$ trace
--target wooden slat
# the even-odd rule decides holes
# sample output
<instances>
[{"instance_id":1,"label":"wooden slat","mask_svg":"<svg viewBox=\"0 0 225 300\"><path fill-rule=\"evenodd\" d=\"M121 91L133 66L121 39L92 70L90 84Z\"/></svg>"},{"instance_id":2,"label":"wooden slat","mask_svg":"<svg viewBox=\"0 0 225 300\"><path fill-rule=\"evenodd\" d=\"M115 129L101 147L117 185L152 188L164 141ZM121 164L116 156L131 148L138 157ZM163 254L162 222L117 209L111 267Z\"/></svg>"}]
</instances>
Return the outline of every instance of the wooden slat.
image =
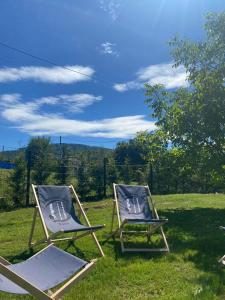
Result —
<instances>
[{"instance_id":1,"label":"wooden slat","mask_svg":"<svg viewBox=\"0 0 225 300\"><path fill-rule=\"evenodd\" d=\"M32 184L32 188L36 202L38 209L38 210L41 220L42 225L46 236L46 240L49 241L50 244L49 238L49 235L48 230L45 223L44 217L42 213L38 197L35 189L36 187L36 186Z\"/></svg>"},{"instance_id":2,"label":"wooden slat","mask_svg":"<svg viewBox=\"0 0 225 300\"><path fill-rule=\"evenodd\" d=\"M7 261L7 260L2 257L0 257L0 263L6 266L11 265L11 263Z\"/></svg>"},{"instance_id":3,"label":"wooden slat","mask_svg":"<svg viewBox=\"0 0 225 300\"><path fill-rule=\"evenodd\" d=\"M22 277L17 274L11 270L7 268L7 267L0 263L0 273L7 278L24 289L35 297L40 300L44 300L55 299L50 297L42 291L37 288L37 287L33 285Z\"/></svg>"},{"instance_id":4,"label":"wooden slat","mask_svg":"<svg viewBox=\"0 0 225 300\"><path fill-rule=\"evenodd\" d=\"M96 261L92 261L84 267L81 271L74 276L65 284L59 289L54 293L51 295L52 299L56 300L60 299L60 297L64 295L72 286L83 278L91 269L94 265Z\"/></svg>"},{"instance_id":5,"label":"wooden slat","mask_svg":"<svg viewBox=\"0 0 225 300\"><path fill-rule=\"evenodd\" d=\"M85 220L88 226L91 227L91 225L89 221L81 204L78 196L73 186L72 185L70 186L73 192L76 199L78 205ZM91 234L96 245L97 245L97 249L98 248L101 255L104 256L104 253L100 245L94 232L91 233Z\"/></svg>"}]
</instances>

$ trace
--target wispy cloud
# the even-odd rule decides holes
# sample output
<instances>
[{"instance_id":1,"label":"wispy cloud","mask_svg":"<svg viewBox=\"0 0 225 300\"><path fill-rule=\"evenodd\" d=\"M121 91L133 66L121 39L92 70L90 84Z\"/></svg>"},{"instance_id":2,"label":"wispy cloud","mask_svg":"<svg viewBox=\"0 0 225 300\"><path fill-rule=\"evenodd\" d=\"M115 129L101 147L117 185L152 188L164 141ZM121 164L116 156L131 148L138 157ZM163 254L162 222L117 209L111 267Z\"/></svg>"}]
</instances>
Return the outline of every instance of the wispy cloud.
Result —
<instances>
[{"instance_id":1,"label":"wispy cloud","mask_svg":"<svg viewBox=\"0 0 225 300\"><path fill-rule=\"evenodd\" d=\"M40 82L48 83L69 84L81 81L90 80L94 73L94 70L90 67L86 66L72 65L67 65L63 67L51 67L29 66L25 66L17 68L10 68L8 67L0 68L0 83L13 82L23 80L32 80ZM69 69L74 71L67 70Z\"/></svg>"},{"instance_id":2,"label":"wispy cloud","mask_svg":"<svg viewBox=\"0 0 225 300\"><path fill-rule=\"evenodd\" d=\"M14 94L4 94L0 96L0 100L1 100L0 104L3 105L7 106L7 105L11 104L15 104L18 103L18 102L21 98L21 94L16 93Z\"/></svg>"},{"instance_id":3,"label":"wispy cloud","mask_svg":"<svg viewBox=\"0 0 225 300\"><path fill-rule=\"evenodd\" d=\"M104 54L113 56L118 57L119 55L118 51L115 49L116 45L116 44L108 42L105 42L101 44L101 51L100 49L101 53L103 53Z\"/></svg>"},{"instance_id":4,"label":"wispy cloud","mask_svg":"<svg viewBox=\"0 0 225 300\"><path fill-rule=\"evenodd\" d=\"M54 97L45 97L38 99L37 99L33 102L37 104L40 106L45 104L46 105L56 105L65 106L69 112L78 113L84 112L83 111L83 109L91 105L95 102L98 102L102 100L102 96L95 96L91 94L87 94L83 93L84 94L77 94L65 95L67 94L62 95L58 95Z\"/></svg>"},{"instance_id":5,"label":"wispy cloud","mask_svg":"<svg viewBox=\"0 0 225 300\"><path fill-rule=\"evenodd\" d=\"M65 107L68 112L73 113L79 113L83 112L84 108L85 108L93 104L102 100L102 96L95 96L91 94L71 94L70 95L64 94L55 96L43 97L32 100L28 102L22 102L22 94L6 94L0 95L0 106L12 109L11 108L15 106L23 109L23 106L27 106L28 110L32 109L32 111L36 111L44 105L53 106L59 106L61 111L65 111Z\"/></svg>"},{"instance_id":6,"label":"wispy cloud","mask_svg":"<svg viewBox=\"0 0 225 300\"><path fill-rule=\"evenodd\" d=\"M172 63L168 63L164 64L151 65L147 67L139 69L134 80L122 83L115 83L113 87L117 92L123 92L134 89L140 89L144 87L144 83L148 83L153 85L156 84L164 84L167 89L169 89L188 86L187 75L183 66L180 66L174 69Z\"/></svg>"},{"instance_id":7,"label":"wispy cloud","mask_svg":"<svg viewBox=\"0 0 225 300\"><path fill-rule=\"evenodd\" d=\"M119 0L99 0L100 8L104 10L111 18L114 21L116 21L118 17L118 11L121 5Z\"/></svg>"},{"instance_id":8,"label":"wispy cloud","mask_svg":"<svg viewBox=\"0 0 225 300\"><path fill-rule=\"evenodd\" d=\"M10 102L6 100L10 98L10 95L4 95L0 96L1 116L5 119L14 124L16 128L31 135L68 135L111 138L129 138L134 136L138 131L147 130L152 130L156 129L154 122L146 120L145 116L142 115L126 116L104 119L89 121L80 120L69 118L67 118L61 114L46 113L41 110L42 105L47 104L53 105L58 102L58 98L65 100L67 97L49 97L37 99L27 103L23 103L20 95L16 98L15 94L11 95L14 100ZM80 96L74 97L76 103L80 103L84 98L88 101L86 96L81 96L86 94L80 94ZM92 99L89 103L94 100Z\"/></svg>"}]
</instances>

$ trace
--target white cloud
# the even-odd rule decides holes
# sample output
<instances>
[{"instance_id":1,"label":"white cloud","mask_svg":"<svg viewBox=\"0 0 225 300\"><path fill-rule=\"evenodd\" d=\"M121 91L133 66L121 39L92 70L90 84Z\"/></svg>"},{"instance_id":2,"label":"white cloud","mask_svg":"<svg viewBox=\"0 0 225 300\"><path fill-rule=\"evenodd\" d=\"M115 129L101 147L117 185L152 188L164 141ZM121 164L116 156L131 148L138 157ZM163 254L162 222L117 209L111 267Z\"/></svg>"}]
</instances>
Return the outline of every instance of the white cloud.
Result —
<instances>
[{"instance_id":1,"label":"white cloud","mask_svg":"<svg viewBox=\"0 0 225 300\"><path fill-rule=\"evenodd\" d=\"M175 88L184 87L188 86L187 75L183 66L180 66L174 69L172 63L165 64L151 65L140 69L136 74L136 80L130 81L123 83L115 83L113 87L116 91L120 92L124 92L128 90L136 89L140 89L144 87L144 83L148 83L152 85L157 84L164 84L167 89Z\"/></svg>"},{"instance_id":2,"label":"white cloud","mask_svg":"<svg viewBox=\"0 0 225 300\"><path fill-rule=\"evenodd\" d=\"M77 94L65 95L67 94L62 95L58 95L54 97L45 97L34 100L36 101L34 102L40 105L61 105L66 106L67 110L71 112L81 113L85 107L92 105L95 102L101 101L102 100L102 96L95 96L90 94L86 94L85 93L81 94Z\"/></svg>"},{"instance_id":3,"label":"white cloud","mask_svg":"<svg viewBox=\"0 0 225 300\"><path fill-rule=\"evenodd\" d=\"M19 99L20 101L21 95L17 93L13 94L5 94L1 95L0 100L1 101L0 104L5 105L11 104L15 103L14 104L18 102Z\"/></svg>"},{"instance_id":4,"label":"white cloud","mask_svg":"<svg viewBox=\"0 0 225 300\"><path fill-rule=\"evenodd\" d=\"M110 16L113 21L116 21L118 17L118 11L120 7L120 1L116 0L99 0L100 8Z\"/></svg>"},{"instance_id":5,"label":"white cloud","mask_svg":"<svg viewBox=\"0 0 225 300\"><path fill-rule=\"evenodd\" d=\"M115 50L116 44L114 44L109 42L105 42L101 44L101 53L108 55L114 56L117 57L119 56L119 53Z\"/></svg>"},{"instance_id":6,"label":"white cloud","mask_svg":"<svg viewBox=\"0 0 225 300\"><path fill-rule=\"evenodd\" d=\"M86 121L74 119L64 117L62 114L52 114L41 112L41 105L48 103L53 104L56 97L42 98L36 100L25 104L20 101L21 96L19 94L16 105L5 101L0 102L2 107L1 113L2 117L11 122L21 131L25 132L32 135L68 135L111 138L129 138L134 136L139 131L156 129L154 122L146 120L144 115L126 116L90 121ZM88 101L87 94L81 94L73 99L73 100L78 102L83 100ZM5 95L0 96L0 100L4 99ZM89 97L90 103L93 99ZM65 99L68 97L61 97ZM49 101L46 99L52 99Z\"/></svg>"},{"instance_id":7,"label":"white cloud","mask_svg":"<svg viewBox=\"0 0 225 300\"><path fill-rule=\"evenodd\" d=\"M144 119L144 116L140 115L106 119L101 120L89 121L76 120L63 118L59 116L53 116L39 115L37 120L37 115L33 113L33 121L24 122L17 127L23 131L33 135L38 135L42 134L47 135L71 135L95 137L114 138L129 138L135 135L138 131L147 130L153 130L156 128L154 122L151 122Z\"/></svg>"},{"instance_id":8,"label":"white cloud","mask_svg":"<svg viewBox=\"0 0 225 300\"><path fill-rule=\"evenodd\" d=\"M113 86L116 91L120 92L124 92L128 90L135 89L139 89L143 88L144 83L143 82L133 81L129 81L129 82L117 84L113 84L115 85Z\"/></svg>"},{"instance_id":9,"label":"white cloud","mask_svg":"<svg viewBox=\"0 0 225 300\"><path fill-rule=\"evenodd\" d=\"M21 98L22 98L21 94L6 94L0 95L0 106L7 108L10 108L10 112L12 107L21 109L20 108L26 112L31 112L28 110L34 111L40 109L44 105L55 106L57 105L61 107L61 111L65 111L65 107L69 112L75 113L79 113L83 112L84 108L85 108L93 104L102 100L102 96L95 96L91 94L73 94L69 95L65 94L55 96L38 98L26 103L22 103Z\"/></svg>"},{"instance_id":10,"label":"white cloud","mask_svg":"<svg viewBox=\"0 0 225 300\"><path fill-rule=\"evenodd\" d=\"M80 81L90 80L93 74L94 74L94 70L90 67L81 66L77 65L67 65L63 67L52 67L46 68L48 67L31 66L27 66L16 68L10 68L8 67L0 68L0 83L3 83L24 80L32 80L40 82L52 83L69 84L74 83ZM67 70L69 69L74 71Z\"/></svg>"}]
</instances>

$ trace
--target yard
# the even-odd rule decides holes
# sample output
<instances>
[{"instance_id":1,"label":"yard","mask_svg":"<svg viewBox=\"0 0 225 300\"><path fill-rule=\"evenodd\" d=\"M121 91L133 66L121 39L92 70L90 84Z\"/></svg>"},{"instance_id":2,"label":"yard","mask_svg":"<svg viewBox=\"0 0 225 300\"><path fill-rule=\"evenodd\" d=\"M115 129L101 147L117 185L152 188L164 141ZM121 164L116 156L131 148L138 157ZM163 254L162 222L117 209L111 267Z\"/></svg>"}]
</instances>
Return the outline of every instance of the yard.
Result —
<instances>
[{"instance_id":1,"label":"yard","mask_svg":"<svg viewBox=\"0 0 225 300\"><path fill-rule=\"evenodd\" d=\"M141 253L121 254L119 240L105 240L110 227L112 208L112 201L108 200L97 202L85 203L84 206L87 210L87 214L92 224L106 224L105 230L96 232L106 256L99 259L94 269L81 282L76 285L62 299L80 300L91 299L105 300L118 299L137 299L142 300L153 299L166 300L177 299L181 300L190 299L225 299L225 272L223 268L217 261L225 252L225 234L218 229L219 225L225 225L225 195L217 194L186 194L184 195L176 195L154 196L160 216L168 218L169 222L165 227L165 231L171 251L169 254L151 253ZM0 217L0 237L1 243L0 254L14 264L31 256L27 249L28 239L33 213L33 208L15 210L10 212L1 212ZM91 259L99 256L97 249L90 237L85 237L77 242L75 246L64 242L58 245L62 248L82 258ZM11 299L33 299L29 296L20 296L11 294L0 293L0 299L4 300ZM39 222L35 234L40 237L43 232ZM41 248L35 248L36 252Z\"/></svg>"}]
</instances>

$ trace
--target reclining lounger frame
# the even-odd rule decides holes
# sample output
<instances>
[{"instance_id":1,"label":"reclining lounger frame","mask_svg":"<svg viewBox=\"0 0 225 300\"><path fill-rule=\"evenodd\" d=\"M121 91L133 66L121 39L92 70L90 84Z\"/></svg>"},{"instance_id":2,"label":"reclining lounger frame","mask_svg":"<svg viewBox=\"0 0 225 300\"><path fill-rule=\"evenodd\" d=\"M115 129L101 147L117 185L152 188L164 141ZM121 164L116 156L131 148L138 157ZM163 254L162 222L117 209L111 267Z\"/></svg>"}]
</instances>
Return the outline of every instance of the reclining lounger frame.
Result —
<instances>
[{"instance_id":1,"label":"reclining lounger frame","mask_svg":"<svg viewBox=\"0 0 225 300\"><path fill-rule=\"evenodd\" d=\"M115 198L113 201L113 208L111 228L111 232L109 237L113 237L118 234L120 239L121 247L122 252L169 252L169 248L165 234L163 230L163 226L168 220L159 218L155 204L151 196L150 190L148 186L140 186L117 184L114 183L113 186ZM145 189L147 193L146 192L147 197L146 204L150 212L151 212L152 218L141 219L137 218L137 219L122 218L121 210L120 209L120 204L118 200L118 196L117 189L118 186L131 187L129 188L135 187L139 187ZM163 241L165 246L164 248L137 248L125 247L124 234L145 234L147 237L147 241L149 242L151 237L156 230L159 230ZM141 225L147 225L148 229L146 231L130 230L125 230L125 224ZM118 227L114 232L113 229L114 221L116 214L117 216L118 223ZM150 207L152 207L152 212L150 208Z\"/></svg>"},{"instance_id":2,"label":"reclining lounger frame","mask_svg":"<svg viewBox=\"0 0 225 300\"><path fill-rule=\"evenodd\" d=\"M79 209L79 216L82 215L87 225L85 226L80 223L78 224L81 228L77 230L77 229L66 231L63 230L63 226L58 231L54 232L50 232L45 219L40 203L37 191L38 186L32 184L32 188L36 202L31 229L28 245L30 249L31 248L39 244L44 243L49 243L47 244L63 241L69 240L74 241L83 237L87 235L91 234L92 237L99 251L101 256L104 256L104 253L100 244L99 243L97 238L94 232L99 229L101 229L106 225L91 226L83 207L75 190L72 185L63 187L69 188L70 192L72 192ZM34 243L32 240L34 232L37 215L40 215L41 222L45 236L44 238ZM74 235L70 237L61 238L57 238L58 234L59 235L63 233L73 233ZM79 221L77 217L76 222ZM79 235L78 232L82 232ZM72 202L72 197L71 200Z\"/></svg>"}]
</instances>

